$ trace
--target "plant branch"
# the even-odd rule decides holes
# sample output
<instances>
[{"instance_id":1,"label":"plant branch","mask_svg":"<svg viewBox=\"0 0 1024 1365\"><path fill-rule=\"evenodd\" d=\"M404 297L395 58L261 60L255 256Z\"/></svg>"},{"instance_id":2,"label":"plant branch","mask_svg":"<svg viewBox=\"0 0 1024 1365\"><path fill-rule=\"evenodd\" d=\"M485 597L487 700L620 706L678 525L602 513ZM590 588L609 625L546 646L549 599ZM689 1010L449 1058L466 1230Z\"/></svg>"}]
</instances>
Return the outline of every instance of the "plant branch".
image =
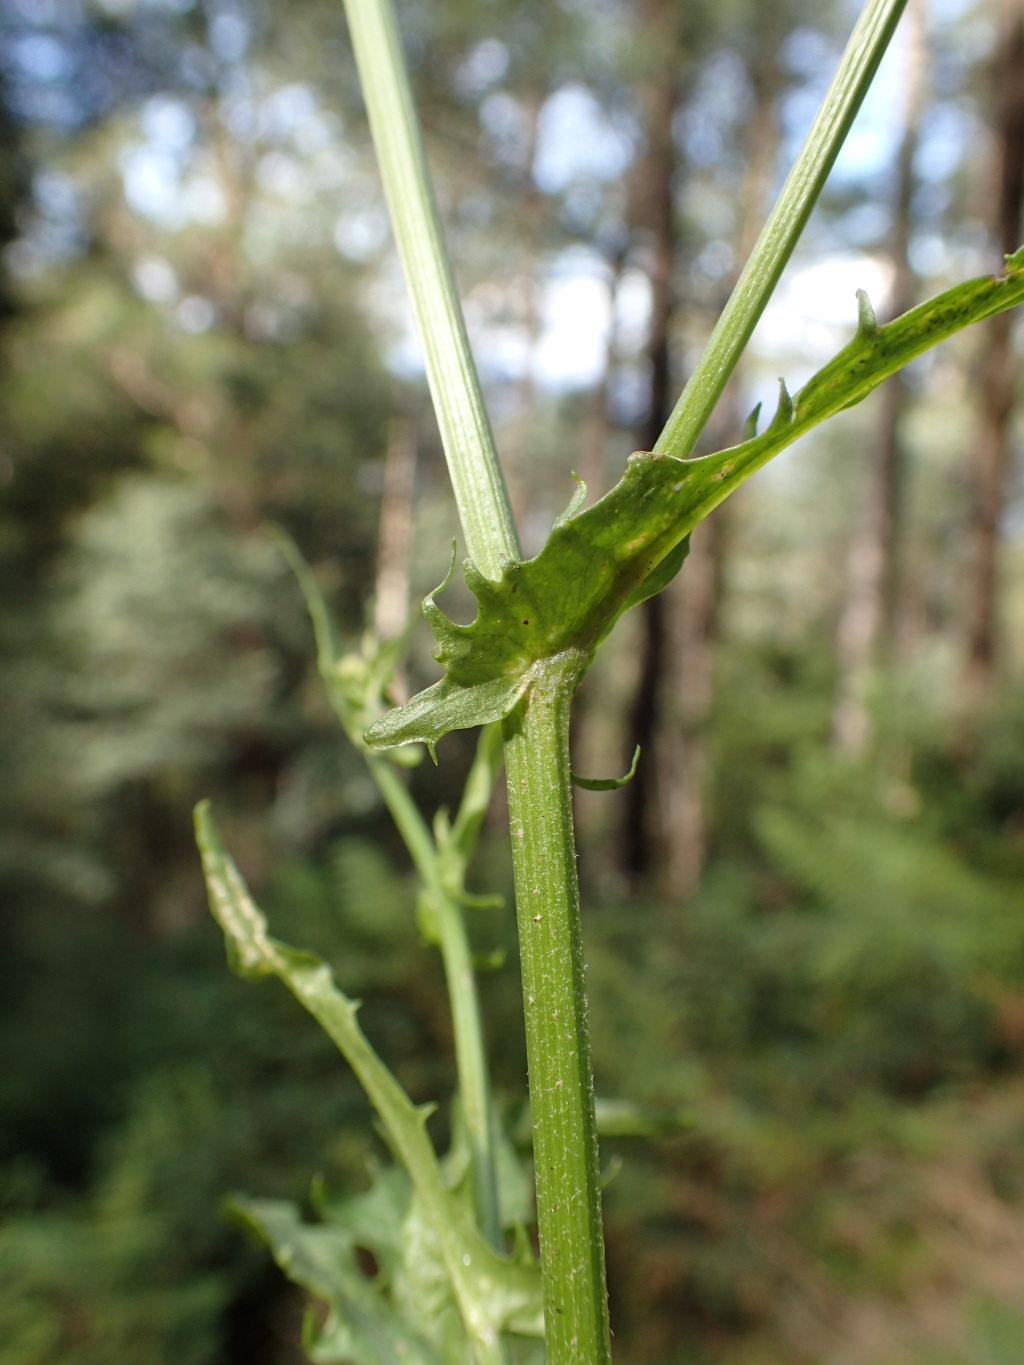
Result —
<instances>
[{"instance_id":1,"label":"plant branch","mask_svg":"<svg viewBox=\"0 0 1024 1365\"><path fill-rule=\"evenodd\" d=\"M524 966L538 1196L538 1214L546 1304L545 1331L548 1365L602 1365L610 1356L590 1055L587 1038L567 739L568 709L576 679L563 671L535 682L534 697L521 708L521 726L505 725L505 747L516 872L516 897ZM347 10L369 116L422 343L464 534L478 572L493 580L521 553L453 286L389 0L348 0ZM543 1025L529 995L551 1003ZM543 937L536 932L535 914L548 915Z\"/></svg>"},{"instance_id":2,"label":"plant branch","mask_svg":"<svg viewBox=\"0 0 1024 1365\"><path fill-rule=\"evenodd\" d=\"M444 243L442 227L429 176L424 146L402 57L400 40L390 0L346 0L345 6L370 125L396 240L426 361L427 375L469 554L486 576L498 578L502 560L521 557L518 536L469 344L464 321Z\"/></svg>"},{"instance_id":3,"label":"plant branch","mask_svg":"<svg viewBox=\"0 0 1024 1365\"><path fill-rule=\"evenodd\" d=\"M359 750L415 865L429 903L444 964L452 1017L459 1091L470 1146L473 1192L479 1226L491 1244L501 1251L502 1232L497 1190L492 1102L482 1019L471 952L459 899L465 874L499 770L498 726L482 731L456 823L458 862L447 848L442 853L393 762L368 750L362 738L367 699L381 690L380 659L375 668L359 656L340 657L330 615L314 575L289 536L278 530L275 537L301 588L314 629L319 671L335 711L354 746Z\"/></svg>"},{"instance_id":4,"label":"plant branch","mask_svg":"<svg viewBox=\"0 0 1024 1365\"><path fill-rule=\"evenodd\" d=\"M349 1063L379 1115L388 1144L408 1174L434 1234L478 1365L501 1365L505 1358L501 1335L504 1330L536 1335L539 1324L533 1271L499 1256L480 1236L467 1209L446 1186L425 1126L431 1106L415 1108L357 1025L358 1004L339 991L326 964L311 954L297 951L269 936L267 923L222 844L206 801L196 807L195 822L212 911L224 933L232 966L239 975L252 979L277 975L320 1024Z\"/></svg>"},{"instance_id":5,"label":"plant branch","mask_svg":"<svg viewBox=\"0 0 1024 1365\"><path fill-rule=\"evenodd\" d=\"M688 532L753 473L809 429L862 400L885 379L925 351L964 328L1024 302L1024 247L1005 260L1003 272L959 283L880 328L864 291L859 292L859 321L855 337L792 397L782 384L776 413L764 432L728 449L694 459L634 452L619 483L591 507L559 519L543 549L528 562L510 564L497 584L467 566L466 579L479 607L470 625L451 623L429 597L424 605L439 644L435 656L446 670L441 680L377 721L364 738L371 747L387 748L419 741L434 746L448 731L507 716L528 693L537 664L573 650L589 658L623 612L665 586L682 564Z\"/></svg>"},{"instance_id":6,"label":"plant branch","mask_svg":"<svg viewBox=\"0 0 1024 1365\"><path fill-rule=\"evenodd\" d=\"M493 1145L492 1098L477 984L461 906L442 876L439 855L419 812L394 766L380 756L367 754L368 767L420 873L436 927L437 940L443 960L452 1019L460 1099L470 1148L474 1199L479 1226L495 1250L502 1250L502 1234Z\"/></svg>"},{"instance_id":7,"label":"plant branch","mask_svg":"<svg viewBox=\"0 0 1024 1365\"><path fill-rule=\"evenodd\" d=\"M837 72L825 96L799 154L706 347L654 447L654 452L684 458L689 457L779 280L817 200L877 70L905 6L907 0L869 0L852 33Z\"/></svg>"}]
</instances>

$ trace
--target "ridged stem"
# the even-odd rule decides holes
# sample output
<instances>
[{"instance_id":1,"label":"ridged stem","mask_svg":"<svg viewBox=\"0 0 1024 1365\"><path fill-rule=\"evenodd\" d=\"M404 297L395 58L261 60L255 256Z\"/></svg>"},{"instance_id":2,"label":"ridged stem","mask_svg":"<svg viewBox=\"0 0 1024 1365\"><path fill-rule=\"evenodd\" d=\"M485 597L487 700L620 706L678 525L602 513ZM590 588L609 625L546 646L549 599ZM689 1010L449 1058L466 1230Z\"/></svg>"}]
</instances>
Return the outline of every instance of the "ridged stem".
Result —
<instances>
[{"instance_id":1,"label":"ridged stem","mask_svg":"<svg viewBox=\"0 0 1024 1365\"><path fill-rule=\"evenodd\" d=\"M402 54L394 12L389 0L344 0L370 126L396 240L424 354L428 380L469 554L485 575L498 579L502 560L520 557L518 537L457 295Z\"/></svg>"},{"instance_id":2,"label":"ridged stem","mask_svg":"<svg viewBox=\"0 0 1024 1365\"><path fill-rule=\"evenodd\" d=\"M582 661L563 654L535 666L533 682L524 702L504 721L505 757L524 999L538 1221L544 1289L547 1365L606 1365L611 1360L591 1057L587 1017L568 747L569 707Z\"/></svg>"}]
</instances>

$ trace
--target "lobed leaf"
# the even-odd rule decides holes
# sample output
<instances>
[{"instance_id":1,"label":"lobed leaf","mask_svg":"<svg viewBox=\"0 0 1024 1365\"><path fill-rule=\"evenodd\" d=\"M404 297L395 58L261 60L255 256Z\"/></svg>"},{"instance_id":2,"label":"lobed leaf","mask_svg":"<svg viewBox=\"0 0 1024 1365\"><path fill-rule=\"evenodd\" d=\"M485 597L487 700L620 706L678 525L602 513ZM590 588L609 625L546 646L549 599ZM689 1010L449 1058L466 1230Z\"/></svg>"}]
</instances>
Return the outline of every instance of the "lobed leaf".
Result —
<instances>
[{"instance_id":1,"label":"lobed leaf","mask_svg":"<svg viewBox=\"0 0 1024 1365\"><path fill-rule=\"evenodd\" d=\"M196 808L195 823L212 912L225 935L231 967L246 978L278 977L320 1024L352 1068L378 1113L386 1141L409 1176L420 1216L428 1224L466 1332L475 1349L488 1359L502 1330L537 1336L544 1334L540 1269L498 1256L476 1228L469 1203L448 1188L424 1125L431 1107L415 1107L357 1026L358 1004L340 992L326 963L312 954L296 950L270 936L267 923L221 841L206 801Z\"/></svg>"},{"instance_id":2,"label":"lobed leaf","mask_svg":"<svg viewBox=\"0 0 1024 1365\"><path fill-rule=\"evenodd\" d=\"M236 1198L227 1206L231 1214L270 1247L276 1261L288 1278L310 1292L327 1307L327 1317L321 1324L312 1312L307 1315L303 1329L303 1347L315 1365L450 1365L405 1313L400 1312L377 1283L362 1272L357 1255L357 1241L350 1231L339 1225L313 1225L303 1222L296 1206L285 1201Z\"/></svg>"},{"instance_id":3,"label":"lobed leaf","mask_svg":"<svg viewBox=\"0 0 1024 1365\"><path fill-rule=\"evenodd\" d=\"M1005 274L966 281L879 328L865 294L859 294L859 324L854 338L792 398L782 382L776 413L768 429L735 447L692 460L641 451L630 456L621 482L589 509L579 510L580 492L557 522L540 554L526 562L505 562L499 581L486 578L470 560L464 564L465 579L479 606L476 618L469 626L451 622L428 595L423 608L439 643L434 655L445 668L445 677L404 705L380 718L365 735L367 744L383 749L419 740L432 748L446 732L496 720L508 715L533 684L538 663L564 655L568 672L578 679L620 614L669 582L685 557L685 539L696 524L760 467L816 424L861 401L884 380L922 352L964 327L1024 301L1024 250L1007 258Z\"/></svg>"}]
</instances>

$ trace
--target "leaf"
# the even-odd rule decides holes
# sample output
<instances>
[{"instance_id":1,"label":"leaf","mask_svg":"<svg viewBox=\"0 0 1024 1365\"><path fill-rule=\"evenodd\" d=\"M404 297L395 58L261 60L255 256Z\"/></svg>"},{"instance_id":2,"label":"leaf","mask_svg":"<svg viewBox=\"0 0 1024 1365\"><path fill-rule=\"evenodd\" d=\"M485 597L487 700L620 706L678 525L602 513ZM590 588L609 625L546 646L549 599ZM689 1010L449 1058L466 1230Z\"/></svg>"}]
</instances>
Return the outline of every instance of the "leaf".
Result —
<instances>
[{"instance_id":1,"label":"leaf","mask_svg":"<svg viewBox=\"0 0 1024 1365\"><path fill-rule=\"evenodd\" d=\"M425 743L432 758L436 762L436 740L453 730L477 727L501 720L512 711L526 690L530 680L525 674L511 678L501 676L466 686L449 675L417 695L402 707L387 713L366 732L364 739L371 747L386 748L417 742Z\"/></svg>"},{"instance_id":2,"label":"leaf","mask_svg":"<svg viewBox=\"0 0 1024 1365\"><path fill-rule=\"evenodd\" d=\"M356 1245L370 1249L378 1264L378 1277L383 1284L391 1284L400 1272L401 1244L401 1229L409 1210L411 1198L411 1186L407 1173L399 1166L378 1167L373 1165L370 1189L349 1198L338 1198L327 1189L321 1177L315 1178L311 1192L311 1201L318 1215L325 1223L342 1227L351 1235Z\"/></svg>"},{"instance_id":3,"label":"leaf","mask_svg":"<svg viewBox=\"0 0 1024 1365\"><path fill-rule=\"evenodd\" d=\"M573 772L571 776L572 782L577 786L587 790L599 792L619 789L629 783L635 775L641 751L640 745L636 745L629 770L625 775L619 778L601 779L586 779Z\"/></svg>"},{"instance_id":4,"label":"leaf","mask_svg":"<svg viewBox=\"0 0 1024 1365\"><path fill-rule=\"evenodd\" d=\"M281 527L272 527L271 532L282 554L295 576L304 599L313 629L317 652L317 666L333 709L347 735L358 750L362 747L362 733L380 705L380 699L393 677L399 652L404 642L402 637L393 641L380 641L365 636L361 653L341 654L333 620L313 571L290 536ZM414 768L422 757L422 749L413 747L394 751L391 758L401 766Z\"/></svg>"},{"instance_id":5,"label":"leaf","mask_svg":"<svg viewBox=\"0 0 1024 1365\"><path fill-rule=\"evenodd\" d=\"M630 456L620 483L589 509L574 512L576 497L535 559L505 563L499 581L486 578L470 560L464 564L465 579L479 606L476 618L469 626L450 622L429 594L422 605L439 643L434 655L447 671L440 681L376 722L364 737L369 745L383 749L418 740L432 747L448 731L503 718L518 704L539 674L538 664L560 656L574 684L586 670L595 650L623 612L666 584L682 562L684 538L702 518L766 462L818 423L861 400L890 375L946 336L1024 301L1024 248L1008 259L1003 277L987 276L958 285L880 328L864 295L859 301L859 325L854 339L792 398L781 381L777 411L766 431L732 448L689 461L643 451Z\"/></svg>"},{"instance_id":6,"label":"leaf","mask_svg":"<svg viewBox=\"0 0 1024 1365\"><path fill-rule=\"evenodd\" d=\"M379 1270L374 1283L392 1311L427 1338L438 1358L453 1365L472 1365L472 1348L464 1328L436 1236L405 1172L395 1166L378 1172L369 1191L346 1199L337 1199L321 1193L317 1208L328 1225L345 1230L357 1246L367 1248L374 1256ZM455 1196L469 1209L469 1195L460 1190Z\"/></svg>"},{"instance_id":7,"label":"leaf","mask_svg":"<svg viewBox=\"0 0 1024 1365\"><path fill-rule=\"evenodd\" d=\"M388 1300L383 1287L362 1272L355 1248L362 1243L341 1225L311 1225L303 1222L296 1207L286 1201L234 1198L228 1204L228 1212L268 1245L282 1271L294 1282L314 1294L329 1309L322 1326L313 1312L308 1313L303 1327L303 1347L315 1365L445 1365L445 1361L415 1326Z\"/></svg>"},{"instance_id":8,"label":"leaf","mask_svg":"<svg viewBox=\"0 0 1024 1365\"><path fill-rule=\"evenodd\" d=\"M196 808L195 825L212 912L225 935L231 968L248 979L277 976L321 1025L352 1068L376 1110L388 1145L408 1174L417 1201L436 1241L468 1337L485 1352L492 1350L501 1331L543 1335L543 1316L540 1277L538 1269L502 1258L486 1242L474 1224L468 1202L460 1200L447 1187L425 1127L430 1107L415 1107L369 1043L356 1021L359 1006L339 990L327 965L313 954L298 951L270 937L267 923L223 846L206 801Z\"/></svg>"},{"instance_id":9,"label":"leaf","mask_svg":"<svg viewBox=\"0 0 1024 1365\"><path fill-rule=\"evenodd\" d=\"M396 1297L412 1320L430 1323L432 1336L443 1359L455 1365L472 1365L472 1350L462 1323L435 1230L420 1201L414 1197L401 1230L401 1253L402 1273L396 1285Z\"/></svg>"},{"instance_id":10,"label":"leaf","mask_svg":"<svg viewBox=\"0 0 1024 1365\"><path fill-rule=\"evenodd\" d=\"M690 549L690 537L688 533L660 562L630 597L623 610L628 610L660 592L674 579L681 569Z\"/></svg>"},{"instance_id":11,"label":"leaf","mask_svg":"<svg viewBox=\"0 0 1024 1365\"><path fill-rule=\"evenodd\" d=\"M573 471L572 476L577 486L565 511L554 520L554 528L559 527L578 513L582 508L586 500L587 492L587 484Z\"/></svg>"}]
</instances>

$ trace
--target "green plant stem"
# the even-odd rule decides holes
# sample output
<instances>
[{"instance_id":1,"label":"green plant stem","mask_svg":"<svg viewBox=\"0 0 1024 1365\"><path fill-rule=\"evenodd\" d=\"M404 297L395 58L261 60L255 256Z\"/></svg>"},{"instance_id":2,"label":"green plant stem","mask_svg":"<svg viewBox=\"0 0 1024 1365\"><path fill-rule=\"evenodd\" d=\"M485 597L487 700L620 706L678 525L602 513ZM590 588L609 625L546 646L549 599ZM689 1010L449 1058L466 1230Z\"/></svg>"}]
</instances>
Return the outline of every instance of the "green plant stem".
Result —
<instances>
[{"instance_id":1,"label":"green plant stem","mask_svg":"<svg viewBox=\"0 0 1024 1365\"><path fill-rule=\"evenodd\" d=\"M591 1064L587 1033L567 739L569 706L580 663L563 658L538 665L531 697L504 726L517 905L523 963L545 1309L547 1365L605 1365L610 1355ZM453 283L389 0L347 0L346 8L376 149L420 337L469 555L485 575L498 578L503 560L522 558Z\"/></svg>"},{"instance_id":2,"label":"green plant stem","mask_svg":"<svg viewBox=\"0 0 1024 1365\"><path fill-rule=\"evenodd\" d=\"M519 541L445 248L441 223L429 175L422 138L403 61L397 26L390 0L344 0L368 116L396 240L426 361L427 375L469 554L485 576L499 578L502 559L520 558Z\"/></svg>"},{"instance_id":3,"label":"green plant stem","mask_svg":"<svg viewBox=\"0 0 1024 1365\"><path fill-rule=\"evenodd\" d=\"M440 850L392 761L369 751L360 738L364 722L353 715L337 675L339 656L330 617L314 575L290 538L280 531L275 537L298 581L306 601L316 638L319 671L342 725L363 757L407 848L435 910L453 1020L459 1092L470 1145L475 1208L480 1229L497 1251L503 1250L494 1147L493 1110L479 999L461 904L442 874ZM452 871L459 891L498 775L500 728L492 725L482 732L453 833L461 863Z\"/></svg>"},{"instance_id":4,"label":"green plant stem","mask_svg":"<svg viewBox=\"0 0 1024 1365\"><path fill-rule=\"evenodd\" d=\"M364 751L368 768L407 847L434 908L452 1018L460 1099L470 1151L472 1187L477 1226L496 1251L504 1253L494 1145L496 1129L478 990L462 907L444 884L438 848L398 771L387 759ZM474 845L493 787L498 765L495 756L497 725L482 730L474 763L467 780L455 828L461 832L459 881ZM506 1344L500 1337L492 1341L473 1343L477 1365L510 1365Z\"/></svg>"},{"instance_id":5,"label":"green plant stem","mask_svg":"<svg viewBox=\"0 0 1024 1365\"><path fill-rule=\"evenodd\" d=\"M544 1289L547 1365L607 1365L610 1349L592 1071L588 1030L572 808L568 734L570 703L583 660L568 653L537 664L529 693L504 724L505 754L526 1025L538 1219Z\"/></svg>"},{"instance_id":6,"label":"green plant stem","mask_svg":"<svg viewBox=\"0 0 1024 1365\"><path fill-rule=\"evenodd\" d=\"M489 1076L478 990L462 909L442 883L435 844L397 769L385 758L367 754L368 767L415 864L435 912L452 1016L460 1097L471 1151L473 1189L478 1223L484 1235L498 1251L503 1250L493 1142L494 1127Z\"/></svg>"},{"instance_id":7,"label":"green plant stem","mask_svg":"<svg viewBox=\"0 0 1024 1365\"><path fill-rule=\"evenodd\" d=\"M781 192L706 347L654 447L654 452L688 458L737 364L803 230L872 81L905 6L907 0L868 0L852 33L841 62Z\"/></svg>"}]
</instances>

